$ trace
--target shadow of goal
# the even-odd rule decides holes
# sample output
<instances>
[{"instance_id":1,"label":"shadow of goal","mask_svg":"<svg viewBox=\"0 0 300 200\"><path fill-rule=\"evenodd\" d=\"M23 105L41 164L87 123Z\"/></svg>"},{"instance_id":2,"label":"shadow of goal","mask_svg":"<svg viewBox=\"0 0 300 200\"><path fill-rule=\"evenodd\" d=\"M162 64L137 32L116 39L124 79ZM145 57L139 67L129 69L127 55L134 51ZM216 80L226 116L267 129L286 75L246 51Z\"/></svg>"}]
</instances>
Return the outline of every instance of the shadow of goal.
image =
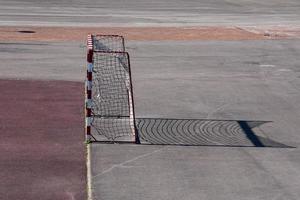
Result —
<instances>
[{"instance_id":1,"label":"shadow of goal","mask_svg":"<svg viewBox=\"0 0 300 200\"><path fill-rule=\"evenodd\" d=\"M252 121L230 120L221 120L199 119L174 119L152 118L137 118L136 120L138 133L142 144L172 145L199 146L220 146L243 147L288 147L288 146L270 139L264 135L261 131L258 131L258 127L263 124L268 123L268 121Z\"/></svg>"},{"instance_id":2,"label":"shadow of goal","mask_svg":"<svg viewBox=\"0 0 300 200\"><path fill-rule=\"evenodd\" d=\"M87 141L116 142L132 142L146 144L169 145L190 145L213 146L276 147L287 147L286 145L279 143L268 138L265 135L256 133L255 128L267 122L264 121L221 120L195 119L173 119L151 118L135 118L132 83L129 54L125 50L124 37L115 35L89 35L88 37L86 95L86 116L86 131Z\"/></svg>"}]
</instances>

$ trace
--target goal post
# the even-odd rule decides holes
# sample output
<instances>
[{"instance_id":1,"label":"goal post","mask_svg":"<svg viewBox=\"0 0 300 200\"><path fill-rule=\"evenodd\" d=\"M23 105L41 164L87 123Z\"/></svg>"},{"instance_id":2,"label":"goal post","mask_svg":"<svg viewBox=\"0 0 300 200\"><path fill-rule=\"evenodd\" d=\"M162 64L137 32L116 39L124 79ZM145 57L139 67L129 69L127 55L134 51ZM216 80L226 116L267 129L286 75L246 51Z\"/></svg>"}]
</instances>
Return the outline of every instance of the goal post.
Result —
<instances>
[{"instance_id":1,"label":"goal post","mask_svg":"<svg viewBox=\"0 0 300 200\"><path fill-rule=\"evenodd\" d=\"M86 142L90 142L92 140L91 129L91 122L92 116L91 118L92 99L92 79L93 59L93 44L92 35L88 35L87 42L87 74L85 84L85 128L86 138Z\"/></svg>"},{"instance_id":2,"label":"goal post","mask_svg":"<svg viewBox=\"0 0 300 200\"><path fill-rule=\"evenodd\" d=\"M124 39L122 36L110 35L88 35L87 68L86 95L86 131L87 141L119 141L134 142L138 143L138 139L135 126L135 119L132 84L129 53L125 52Z\"/></svg>"}]
</instances>

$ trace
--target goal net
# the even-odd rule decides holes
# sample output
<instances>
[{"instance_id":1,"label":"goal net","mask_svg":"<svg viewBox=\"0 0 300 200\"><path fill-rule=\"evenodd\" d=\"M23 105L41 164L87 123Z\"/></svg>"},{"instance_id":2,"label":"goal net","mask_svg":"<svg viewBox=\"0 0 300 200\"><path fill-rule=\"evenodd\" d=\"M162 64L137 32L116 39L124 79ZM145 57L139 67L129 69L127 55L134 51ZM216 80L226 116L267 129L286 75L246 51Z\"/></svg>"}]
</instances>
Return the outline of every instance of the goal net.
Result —
<instances>
[{"instance_id":1,"label":"goal net","mask_svg":"<svg viewBox=\"0 0 300 200\"><path fill-rule=\"evenodd\" d=\"M125 50L123 37L113 35L98 35L94 36L90 36L90 44L88 54L92 54L90 61L88 65L91 69L88 66L87 89L91 91L86 93L90 95L90 101L87 94L87 102L90 102L90 106L87 106L87 110L90 109L90 116L85 116L90 119L86 126L90 125L90 136L97 141L135 141L135 124L132 87L130 65L129 54L123 50ZM89 70L91 71L89 75Z\"/></svg>"},{"instance_id":2,"label":"goal net","mask_svg":"<svg viewBox=\"0 0 300 200\"><path fill-rule=\"evenodd\" d=\"M112 51L117 52L125 52L125 48L124 39L122 36L116 35L94 35L92 36L93 46L93 50L95 51L112 52Z\"/></svg>"}]
</instances>

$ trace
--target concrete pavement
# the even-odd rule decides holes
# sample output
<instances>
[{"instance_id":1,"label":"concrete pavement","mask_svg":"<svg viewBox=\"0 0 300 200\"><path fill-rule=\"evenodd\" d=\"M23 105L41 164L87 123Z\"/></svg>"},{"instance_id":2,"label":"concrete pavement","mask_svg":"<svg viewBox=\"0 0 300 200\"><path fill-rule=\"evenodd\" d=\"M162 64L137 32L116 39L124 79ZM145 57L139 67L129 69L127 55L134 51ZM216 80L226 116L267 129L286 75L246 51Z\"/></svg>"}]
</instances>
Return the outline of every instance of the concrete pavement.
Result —
<instances>
[{"instance_id":1,"label":"concrete pavement","mask_svg":"<svg viewBox=\"0 0 300 200\"><path fill-rule=\"evenodd\" d=\"M298 57L300 56L299 40L246 41L203 42L199 41L183 42L129 42L128 49L131 54L132 68L137 117L172 118L240 119L247 120L269 120L274 121L261 126L259 130L269 138L297 148L246 148L163 146L91 144L92 164L92 185L94 199L217 199L262 199L266 200L277 199L298 199L299 193L300 164L298 147L300 143L298 124L300 117L299 71Z\"/></svg>"},{"instance_id":2,"label":"concrete pavement","mask_svg":"<svg viewBox=\"0 0 300 200\"><path fill-rule=\"evenodd\" d=\"M189 147L181 146L91 144L92 191L93 199L120 199L124 200L139 199L200 199L215 200L230 199L297 200L300 195L300 152L298 148L300 143L298 127L300 116L299 39L284 40L216 41L130 41L127 45L131 57L137 117L192 118L250 120L265 120L274 122L262 125L258 131L271 139L296 148ZM2 81L2 119L0 123L4 139L0 147L3 154L0 159L1 178L1 199L21 198L26 199L85 199L85 180L82 118L82 88L85 72L85 57L84 42L36 42L0 41L0 79L11 79ZM212 26L232 26L249 30L266 30L270 27L285 28L291 31L300 26L299 5L297 0L280 1L276 0L259 1L255 0L236 1L173 1L169 0L145 2L137 1L71 1L67 0L35 1L10 1L0 0L0 26L76 26L80 27L119 26ZM65 109L63 120L57 116L56 107ZM10 115L7 108L22 111L17 115ZM11 123L18 121L21 114L25 120L13 127ZM59 130L67 125L73 127L62 134ZM33 110L26 102L37 103ZM61 98L67 91L72 91L67 98ZM12 179L11 174L18 175L17 179ZM38 97L32 96L25 91L30 91ZM34 127L39 127L39 131L34 132ZM14 81L22 78L24 82ZM67 80L64 84L59 80ZM34 133L29 138L28 133ZM49 101L43 101L47 97Z\"/></svg>"},{"instance_id":3,"label":"concrete pavement","mask_svg":"<svg viewBox=\"0 0 300 200\"><path fill-rule=\"evenodd\" d=\"M127 46L131 56L137 117L194 118L261 120L269 120L274 122L262 125L260 129L268 138L296 148L245 148L162 146L91 144L93 194L96 199L174 199L179 198L194 199L198 198L207 199L267 199L297 199L298 195L300 163L298 146L300 142L298 126L300 112L299 103L299 65L298 60L300 53L299 40L265 40L261 41L186 41L128 42ZM55 80L64 79L82 82L84 74L80 69L84 59L83 48L80 43L69 43L13 44L1 44L2 54L2 78L12 78L29 79ZM39 59L58 58L66 52L70 52L54 62L45 62L41 66ZM22 60L27 73L22 72L20 60L9 59L13 56ZM8 64L16 72L5 70Z\"/></svg>"},{"instance_id":4,"label":"concrete pavement","mask_svg":"<svg viewBox=\"0 0 300 200\"><path fill-rule=\"evenodd\" d=\"M299 20L300 16L299 11L300 2L296 0L288 0L283 2L279 0L268 0L264 1L254 0L244 0L239 2L230 0L225 1L221 0L210 1L206 0L200 1L159 0L149 1L128 0L124 1L98 1L94 0L84 1L77 0L75 1L67 0L59 1L55 0L47 1L37 1L39 0L23 1L19 0L15 1L10 1L0 0L0 26L22 26L26 25L31 26L124 26L201 26L205 25L238 26L292 26L300 26Z\"/></svg>"}]
</instances>

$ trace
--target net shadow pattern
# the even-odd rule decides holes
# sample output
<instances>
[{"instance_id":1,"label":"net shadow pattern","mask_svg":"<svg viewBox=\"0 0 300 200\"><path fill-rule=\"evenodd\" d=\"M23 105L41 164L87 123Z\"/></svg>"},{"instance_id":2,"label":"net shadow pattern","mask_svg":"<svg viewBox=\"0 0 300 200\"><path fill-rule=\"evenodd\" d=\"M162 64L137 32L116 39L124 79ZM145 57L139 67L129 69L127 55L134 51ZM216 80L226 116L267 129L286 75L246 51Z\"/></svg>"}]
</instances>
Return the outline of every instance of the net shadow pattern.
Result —
<instances>
[{"instance_id":1,"label":"net shadow pattern","mask_svg":"<svg viewBox=\"0 0 300 200\"><path fill-rule=\"evenodd\" d=\"M124 38L122 36L116 35L94 35L93 38L93 47L94 51L113 52L124 52L125 50Z\"/></svg>"},{"instance_id":2,"label":"net shadow pattern","mask_svg":"<svg viewBox=\"0 0 300 200\"><path fill-rule=\"evenodd\" d=\"M288 147L288 146L270 139L261 135L257 135L253 130L254 128L268 122L258 121L249 121L227 120L218 120L196 119L172 119L150 118L136 118L136 125L141 143L147 144L166 145L180 145L203 146L220 146L253 147Z\"/></svg>"},{"instance_id":3,"label":"net shadow pattern","mask_svg":"<svg viewBox=\"0 0 300 200\"><path fill-rule=\"evenodd\" d=\"M132 112L131 87L129 56L127 52L98 52L94 51L93 58L94 67L93 65L92 98L92 120L91 124L92 128L92 135L97 134L103 136L110 141L114 141L120 137L133 135L134 119Z\"/></svg>"}]
</instances>

